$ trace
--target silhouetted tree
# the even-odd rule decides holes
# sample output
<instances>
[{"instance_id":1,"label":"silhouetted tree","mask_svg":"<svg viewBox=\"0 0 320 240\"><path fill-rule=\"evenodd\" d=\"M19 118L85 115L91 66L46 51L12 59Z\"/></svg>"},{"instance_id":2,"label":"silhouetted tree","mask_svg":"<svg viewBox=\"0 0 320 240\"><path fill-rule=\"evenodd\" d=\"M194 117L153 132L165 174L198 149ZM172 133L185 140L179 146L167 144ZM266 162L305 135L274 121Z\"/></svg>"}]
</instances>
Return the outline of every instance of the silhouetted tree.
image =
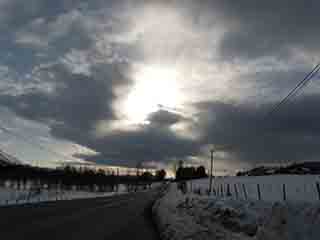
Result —
<instances>
[{"instance_id":1,"label":"silhouetted tree","mask_svg":"<svg viewBox=\"0 0 320 240\"><path fill-rule=\"evenodd\" d=\"M70 166L60 167L56 169L43 168L26 165L6 165L4 166L0 166L0 185L5 183L5 181L9 181L22 189L25 189L29 182L35 187L41 187L48 186L49 189L60 188L63 190L68 190L74 188L78 190L86 190L113 191L115 186L119 184L125 184L138 185L140 181L150 185L156 179L149 171L139 176L118 176L108 170L109 175L102 169L97 170L86 167L77 168Z\"/></svg>"},{"instance_id":2,"label":"silhouetted tree","mask_svg":"<svg viewBox=\"0 0 320 240\"><path fill-rule=\"evenodd\" d=\"M140 180L145 182L149 182L153 180L153 176L152 173L151 173L147 171L145 171L145 173L144 171L140 177Z\"/></svg>"},{"instance_id":3,"label":"silhouetted tree","mask_svg":"<svg viewBox=\"0 0 320 240\"><path fill-rule=\"evenodd\" d=\"M207 177L206 171L204 166L199 166L196 170L196 176L199 178Z\"/></svg>"},{"instance_id":4,"label":"silhouetted tree","mask_svg":"<svg viewBox=\"0 0 320 240\"><path fill-rule=\"evenodd\" d=\"M205 170L206 169L202 166L201 166L196 169L195 167L180 167L177 169L176 176L176 180L180 181L181 180L188 180L192 179L205 177L207 176Z\"/></svg>"},{"instance_id":5,"label":"silhouetted tree","mask_svg":"<svg viewBox=\"0 0 320 240\"><path fill-rule=\"evenodd\" d=\"M166 171L163 169L156 171L156 180L160 181L164 180L164 179L166 176Z\"/></svg>"}]
</instances>

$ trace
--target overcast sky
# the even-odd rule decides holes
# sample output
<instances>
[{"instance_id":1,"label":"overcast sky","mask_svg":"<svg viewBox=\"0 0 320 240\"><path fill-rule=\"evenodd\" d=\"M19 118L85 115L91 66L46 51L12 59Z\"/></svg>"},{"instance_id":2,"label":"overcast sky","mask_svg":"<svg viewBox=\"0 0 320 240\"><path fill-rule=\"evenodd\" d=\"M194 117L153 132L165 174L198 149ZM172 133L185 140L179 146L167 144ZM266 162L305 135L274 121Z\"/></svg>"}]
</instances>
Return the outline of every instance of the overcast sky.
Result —
<instances>
[{"instance_id":1,"label":"overcast sky","mask_svg":"<svg viewBox=\"0 0 320 240\"><path fill-rule=\"evenodd\" d=\"M318 76L291 102L270 118L264 119L264 115L294 87L319 62L320 44L320 2L316 0L303 1L299 0L238 1L224 0L162 0L119 0L115 1L95 0L88 1L78 0L0 0L0 120L1 126L0 147L23 161L48 165L61 161L78 161L82 159L100 164L134 166L140 161L149 166L167 166L180 159L193 164L208 164L209 150L212 146L221 150L215 153L216 166L218 170L233 170L254 165L316 160L320 157L320 141L319 80ZM52 151L59 152L64 156L55 155Z\"/></svg>"}]
</instances>

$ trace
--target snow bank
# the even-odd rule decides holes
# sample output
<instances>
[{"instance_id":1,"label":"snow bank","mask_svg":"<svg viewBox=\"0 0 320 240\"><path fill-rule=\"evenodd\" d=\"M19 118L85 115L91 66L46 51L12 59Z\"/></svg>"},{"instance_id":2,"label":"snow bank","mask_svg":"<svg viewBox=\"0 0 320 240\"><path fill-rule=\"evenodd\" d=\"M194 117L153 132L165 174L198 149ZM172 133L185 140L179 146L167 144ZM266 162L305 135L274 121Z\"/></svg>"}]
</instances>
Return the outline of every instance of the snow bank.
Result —
<instances>
[{"instance_id":1,"label":"snow bank","mask_svg":"<svg viewBox=\"0 0 320 240\"><path fill-rule=\"evenodd\" d=\"M271 240L315 240L320 239L320 203L294 202L276 202L254 201L235 200L230 198L220 198L188 194L184 195L179 192L173 183L166 195L161 198L154 206L153 210L161 235L162 239L174 239L178 240L183 239L230 239Z\"/></svg>"},{"instance_id":2,"label":"snow bank","mask_svg":"<svg viewBox=\"0 0 320 240\"><path fill-rule=\"evenodd\" d=\"M171 184L168 189L164 196L157 201L154 205L152 210L154 218L161 236L161 239L165 240L192 239L203 239L201 236L201 232L205 233L206 229L203 229L202 226L196 224L191 216L189 216L186 212L179 208L186 200L185 196L183 196L180 192L176 190L176 184Z\"/></svg>"}]
</instances>

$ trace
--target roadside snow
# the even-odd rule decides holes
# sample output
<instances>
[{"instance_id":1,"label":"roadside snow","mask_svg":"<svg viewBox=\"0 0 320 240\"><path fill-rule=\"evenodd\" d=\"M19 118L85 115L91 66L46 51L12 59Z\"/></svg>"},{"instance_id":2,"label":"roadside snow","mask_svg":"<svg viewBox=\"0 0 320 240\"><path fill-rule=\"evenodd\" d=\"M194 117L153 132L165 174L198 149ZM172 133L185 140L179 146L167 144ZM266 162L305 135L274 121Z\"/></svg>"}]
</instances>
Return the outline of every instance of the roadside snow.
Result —
<instances>
[{"instance_id":1,"label":"roadside snow","mask_svg":"<svg viewBox=\"0 0 320 240\"><path fill-rule=\"evenodd\" d=\"M188 194L184 195L178 191L175 184L172 183L167 193L154 205L153 212L159 228L162 239L173 239L177 240L196 239L208 239L271 240L316 240L320 239L320 203L292 202L273 202L237 200L229 198L220 198Z\"/></svg>"},{"instance_id":2,"label":"roadside snow","mask_svg":"<svg viewBox=\"0 0 320 240\"><path fill-rule=\"evenodd\" d=\"M72 190L68 191L52 190L43 189L39 191L20 190L9 188L0 187L0 206L3 205L21 204L28 203L33 203L49 201L66 200L80 199L89 198L103 197L112 196L116 194L120 194L125 193L125 191L101 193L97 192L93 192L79 191Z\"/></svg>"},{"instance_id":3,"label":"roadside snow","mask_svg":"<svg viewBox=\"0 0 320 240\"><path fill-rule=\"evenodd\" d=\"M320 175L273 175L271 176L252 176L230 177L216 177L213 181L213 190L219 196L223 195L226 196L229 187L229 194L235 199L259 200L258 187L258 183L260 190L260 196L263 201L275 202L284 200L284 189L286 200L304 202L319 202L320 194L317 189L317 182L320 186ZM191 181L188 183L189 191L192 185L192 190L199 190L204 193L209 188L209 178Z\"/></svg>"},{"instance_id":4,"label":"roadside snow","mask_svg":"<svg viewBox=\"0 0 320 240\"><path fill-rule=\"evenodd\" d=\"M154 204L153 209L153 214L160 233L163 240L167 240L172 239L172 240L185 239L197 239L196 236L201 232L205 232L206 229L202 229L202 227L194 222L192 217L188 215L186 211L184 211L178 207L185 201L185 198L180 192L176 191L176 185L172 183L169 187L168 192Z\"/></svg>"},{"instance_id":5,"label":"roadside snow","mask_svg":"<svg viewBox=\"0 0 320 240\"><path fill-rule=\"evenodd\" d=\"M33 188L29 184L26 189L18 189L16 182L11 184L5 184L0 187L0 206L17 204L34 203L50 201L66 200L81 199L102 197L106 197L116 195L128 193L128 189L126 185L122 184L119 184L117 190L114 192L105 192L91 191L69 190L64 190L59 188L50 190L46 188ZM160 183L154 183L150 186L153 188L160 186ZM139 191L144 191L143 189L139 189Z\"/></svg>"}]
</instances>

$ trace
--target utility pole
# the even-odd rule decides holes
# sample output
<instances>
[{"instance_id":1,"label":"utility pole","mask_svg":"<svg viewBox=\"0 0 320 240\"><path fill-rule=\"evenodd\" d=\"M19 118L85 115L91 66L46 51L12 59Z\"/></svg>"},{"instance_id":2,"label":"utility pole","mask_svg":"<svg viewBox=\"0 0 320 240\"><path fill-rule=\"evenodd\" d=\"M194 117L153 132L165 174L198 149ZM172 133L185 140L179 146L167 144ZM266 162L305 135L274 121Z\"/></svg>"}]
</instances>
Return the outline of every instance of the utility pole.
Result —
<instances>
[{"instance_id":1,"label":"utility pole","mask_svg":"<svg viewBox=\"0 0 320 240\"><path fill-rule=\"evenodd\" d=\"M211 196L212 189L212 185L213 171L213 157L214 149L211 149L210 151L211 155L211 159L210 170L210 176L209 191L209 192Z\"/></svg>"}]
</instances>

